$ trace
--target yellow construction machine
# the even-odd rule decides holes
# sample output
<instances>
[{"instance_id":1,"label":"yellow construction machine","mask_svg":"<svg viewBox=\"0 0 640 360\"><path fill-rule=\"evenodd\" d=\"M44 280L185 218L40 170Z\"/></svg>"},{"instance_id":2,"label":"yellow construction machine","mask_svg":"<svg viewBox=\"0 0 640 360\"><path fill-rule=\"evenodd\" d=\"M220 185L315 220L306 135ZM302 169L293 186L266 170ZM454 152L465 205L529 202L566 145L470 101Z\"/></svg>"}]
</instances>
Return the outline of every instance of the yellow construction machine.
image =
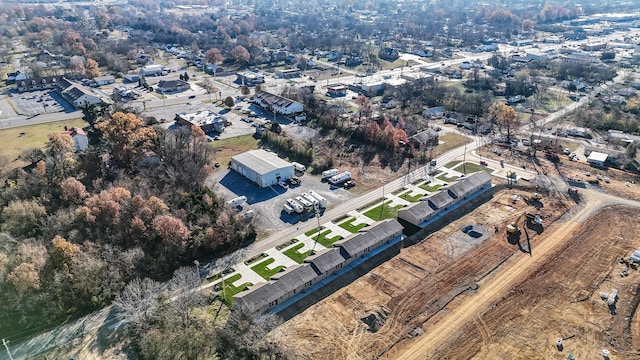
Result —
<instances>
[{"instance_id":1,"label":"yellow construction machine","mask_svg":"<svg viewBox=\"0 0 640 360\"><path fill-rule=\"evenodd\" d=\"M508 234L516 234L520 232L520 229L518 225L521 221L526 218L529 222L538 226L542 224L542 219L540 215L536 214L531 214L524 212L513 222L507 225L506 228Z\"/></svg>"}]
</instances>

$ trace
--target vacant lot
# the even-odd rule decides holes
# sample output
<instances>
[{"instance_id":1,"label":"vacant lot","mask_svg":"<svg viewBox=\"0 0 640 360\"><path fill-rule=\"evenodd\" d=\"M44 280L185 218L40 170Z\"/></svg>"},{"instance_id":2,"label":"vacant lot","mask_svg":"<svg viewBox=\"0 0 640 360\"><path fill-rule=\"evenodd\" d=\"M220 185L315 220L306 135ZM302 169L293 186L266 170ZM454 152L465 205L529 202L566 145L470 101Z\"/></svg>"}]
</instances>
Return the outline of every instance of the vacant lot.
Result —
<instances>
[{"instance_id":1,"label":"vacant lot","mask_svg":"<svg viewBox=\"0 0 640 360\"><path fill-rule=\"evenodd\" d=\"M82 127L88 124L81 119L75 119L41 124L0 130L0 154L9 156L12 162L10 166L13 168L26 165L26 163L18 159L20 153L26 149L35 148L42 148L48 143L48 139L47 135L51 133L64 131L65 125L69 128L74 127Z\"/></svg>"},{"instance_id":2,"label":"vacant lot","mask_svg":"<svg viewBox=\"0 0 640 360\"><path fill-rule=\"evenodd\" d=\"M544 262L525 280L506 293L484 313L479 313L474 321L466 324L449 341L430 352L429 358L438 359L446 358L455 359L473 357L489 359L500 359L563 358L571 354L577 359L599 359L602 349L607 349L618 359L636 359L640 357L638 350L640 325L635 315L640 296L638 285L640 278L639 272L631 269L628 277L621 277L620 272L623 265L618 262L619 258L629 256L640 244L640 238L628 234L640 234L640 224L632 219L640 217L640 210L617 207L604 210L586 222L576 234L565 240L562 248ZM600 292L609 292L614 288L618 290L618 300L613 308L600 298ZM562 352L555 347L556 338L564 338ZM452 303L446 310L455 311L457 303ZM429 326L425 326L425 332L429 332Z\"/></svg>"}]
</instances>

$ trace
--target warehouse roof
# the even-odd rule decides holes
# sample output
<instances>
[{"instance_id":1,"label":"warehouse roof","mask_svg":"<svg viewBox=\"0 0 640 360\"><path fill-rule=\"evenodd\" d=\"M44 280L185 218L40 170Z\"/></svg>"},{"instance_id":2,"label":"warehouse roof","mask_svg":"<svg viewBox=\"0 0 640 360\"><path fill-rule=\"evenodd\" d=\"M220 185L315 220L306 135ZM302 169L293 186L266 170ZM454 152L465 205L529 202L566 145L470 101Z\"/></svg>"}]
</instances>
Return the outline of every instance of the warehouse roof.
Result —
<instances>
[{"instance_id":1,"label":"warehouse roof","mask_svg":"<svg viewBox=\"0 0 640 360\"><path fill-rule=\"evenodd\" d=\"M233 160L254 171L261 175L269 173L275 170L289 167L293 168L292 164L280 158L274 154L261 149L244 152L233 157L232 158Z\"/></svg>"}]
</instances>

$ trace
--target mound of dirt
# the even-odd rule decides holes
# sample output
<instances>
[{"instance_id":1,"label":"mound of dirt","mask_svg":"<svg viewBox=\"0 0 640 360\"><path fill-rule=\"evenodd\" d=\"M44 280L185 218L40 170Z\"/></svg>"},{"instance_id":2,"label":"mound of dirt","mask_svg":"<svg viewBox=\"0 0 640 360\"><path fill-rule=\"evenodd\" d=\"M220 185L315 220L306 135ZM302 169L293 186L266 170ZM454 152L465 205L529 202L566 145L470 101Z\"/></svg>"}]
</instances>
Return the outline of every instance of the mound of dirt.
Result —
<instances>
[{"instance_id":1,"label":"mound of dirt","mask_svg":"<svg viewBox=\"0 0 640 360\"><path fill-rule=\"evenodd\" d=\"M361 319L369 328L368 331L375 333L383 326L390 312L388 309L382 306L380 306L375 309L369 311L369 314Z\"/></svg>"}]
</instances>

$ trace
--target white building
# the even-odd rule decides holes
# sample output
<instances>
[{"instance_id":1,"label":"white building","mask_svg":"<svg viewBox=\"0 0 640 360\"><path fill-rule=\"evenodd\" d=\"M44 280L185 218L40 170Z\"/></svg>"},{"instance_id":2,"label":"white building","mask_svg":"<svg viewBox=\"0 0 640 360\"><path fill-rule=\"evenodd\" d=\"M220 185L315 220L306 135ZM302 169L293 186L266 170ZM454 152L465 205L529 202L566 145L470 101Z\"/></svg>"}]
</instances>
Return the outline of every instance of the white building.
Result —
<instances>
[{"instance_id":1,"label":"white building","mask_svg":"<svg viewBox=\"0 0 640 360\"><path fill-rule=\"evenodd\" d=\"M289 115L297 114L303 112L303 105L300 103L281 96L264 91L257 91L254 96L254 103L266 110L280 114Z\"/></svg>"},{"instance_id":2,"label":"white building","mask_svg":"<svg viewBox=\"0 0 640 360\"><path fill-rule=\"evenodd\" d=\"M260 187L266 187L276 184L280 181L286 180L294 176L294 166L290 163L280 158L276 155L261 149L244 152L231 158L231 166L233 170L255 183Z\"/></svg>"},{"instance_id":3,"label":"white building","mask_svg":"<svg viewBox=\"0 0 640 360\"><path fill-rule=\"evenodd\" d=\"M592 151L589 156L588 155L587 161L591 164L599 166L604 166L605 161L607 160L608 156L607 154L598 152Z\"/></svg>"},{"instance_id":4,"label":"white building","mask_svg":"<svg viewBox=\"0 0 640 360\"><path fill-rule=\"evenodd\" d=\"M164 69L163 65L159 64L148 64L150 65L146 65L140 70L140 75L145 76L157 76L162 75Z\"/></svg>"}]
</instances>

